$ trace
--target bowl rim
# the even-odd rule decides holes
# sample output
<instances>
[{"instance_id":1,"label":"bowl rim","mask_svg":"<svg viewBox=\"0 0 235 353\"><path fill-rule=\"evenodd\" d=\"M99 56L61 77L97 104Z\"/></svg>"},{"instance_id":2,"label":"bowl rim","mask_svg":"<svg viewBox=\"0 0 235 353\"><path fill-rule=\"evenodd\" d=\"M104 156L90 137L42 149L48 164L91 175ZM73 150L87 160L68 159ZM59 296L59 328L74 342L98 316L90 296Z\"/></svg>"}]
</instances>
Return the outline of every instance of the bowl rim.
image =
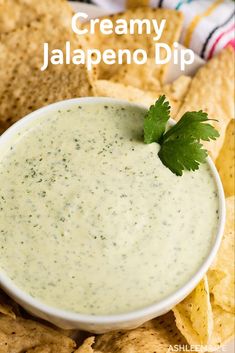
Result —
<instances>
[{"instance_id":1,"label":"bowl rim","mask_svg":"<svg viewBox=\"0 0 235 353\"><path fill-rule=\"evenodd\" d=\"M154 314L154 313L167 311L178 303L192 291L204 276L214 259L219 248L222 238L225 224L226 208L224 192L221 180L217 170L211 158L207 156L207 161L216 184L218 192L219 208L218 216L219 220L214 242L208 255L194 275L180 288L165 298L157 302L139 309L124 313L109 315L100 315L82 314L61 309L48 305L33 297L15 284L7 275L8 274L0 270L0 285L5 291L17 301L37 310L45 315L53 316L54 318L66 320L71 322L94 325L115 324L137 320ZM0 137L0 146L10 139L17 131L25 127L30 122L38 119L46 113L59 109L63 109L76 104L109 103L139 108L145 111L148 109L146 106L118 99L105 97L83 97L64 100L45 106L27 115L18 121L5 131ZM171 123L176 124L171 118Z\"/></svg>"}]
</instances>

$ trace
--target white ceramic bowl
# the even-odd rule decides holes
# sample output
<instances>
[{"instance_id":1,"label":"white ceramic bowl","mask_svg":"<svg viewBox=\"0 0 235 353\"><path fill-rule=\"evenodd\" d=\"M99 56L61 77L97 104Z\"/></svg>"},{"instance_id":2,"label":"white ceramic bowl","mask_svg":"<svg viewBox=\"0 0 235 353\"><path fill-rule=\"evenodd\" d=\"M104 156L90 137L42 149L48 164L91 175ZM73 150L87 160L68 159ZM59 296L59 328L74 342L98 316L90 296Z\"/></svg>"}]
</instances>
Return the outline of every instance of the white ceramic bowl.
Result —
<instances>
[{"instance_id":1,"label":"white ceramic bowl","mask_svg":"<svg viewBox=\"0 0 235 353\"><path fill-rule=\"evenodd\" d=\"M187 284L165 299L142 309L123 314L116 315L100 316L87 315L64 311L47 305L34 298L19 288L8 278L6 274L0 273L0 285L11 297L29 312L58 326L64 328L75 328L97 333L101 333L117 329L130 329L136 327L144 322L167 312L173 307L187 296L196 286L205 274L214 259L219 247L224 229L225 219L225 201L223 189L219 175L212 161L208 157L207 162L210 167L218 189L219 203L219 222L218 229L215 240L210 252L202 265L195 275L189 280ZM78 98L56 103L42 108L30 114L16 123L3 134L0 138L0 146L6 144L14 133L25 126L32 121L38 119L46 113L56 110L66 108L73 104L78 104L95 102L100 102L105 103L114 102L118 104L128 104L136 106L142 109L147 109L142 106L108 98Z\"/></svg>"}]
</instances>

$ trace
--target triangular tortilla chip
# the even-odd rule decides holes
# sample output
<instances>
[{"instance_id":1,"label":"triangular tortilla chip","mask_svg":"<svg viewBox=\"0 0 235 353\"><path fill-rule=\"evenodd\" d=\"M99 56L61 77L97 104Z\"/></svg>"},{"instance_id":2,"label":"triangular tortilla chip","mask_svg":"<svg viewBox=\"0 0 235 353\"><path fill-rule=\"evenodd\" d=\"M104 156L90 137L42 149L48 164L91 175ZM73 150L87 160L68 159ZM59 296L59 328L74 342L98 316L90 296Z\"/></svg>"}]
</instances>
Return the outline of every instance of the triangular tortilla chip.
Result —
<instances>
[{"instance_id":1,"label":"triangular tortilla chip","mask_svg":"<svg viewBox=\"0 0 235 353\"><path fill-rule=\"evenodd\" d=\"M58 19L45 16L28 25L14 31L1 36L0 45L0 67L6 68L0 71L0 126L7 127L30 112L48 104L65 99L76 97L92 95L92 90L85 65L50 65L43 73L40 69L43 63L43 43L48 42L51 49L59 48L65 50L64 46L67 39L70 40L72 49L74 47L78 48L79 44L76 37L70 28Z\"/></svg>"},{"instance_id":2,"label":"triangular tortilla chip","mask_svg":"<svg viewBox=\"0 0 235 353\"><path fill-rule=\"evenodd\" d=\"M150 35L144 34L127 34L119 35L115 34L106 35L102 33L97 25L95 34L89 34L81 36L81 39L85 48L94 48L98 49L102 52L107 49L114 49L116 53L120 49L128 49L132 52L137 49L142 49L146 50L149 59L153 59L155 56L155 42L152 38L156 35L154 31ZM179 38L183 20L183 15L178 11L163 9L138 8L128 10L124 13L107 16L104 17L111 20L114 25L118 19L125 19L127 22L131 19L155 19L159 22L165 18L166 22L160 41L165 43L172 47L174 42L178 40ZM142 68L137 64L126 65L126 70L131 70L132 74L135 70L135 75L141 76L141 80L130 82L124 82L133 86L136 81L136 88L155 89L152 85L152 80L162 81L166 73L168 64L158 65L152 65L144 64ZM101 62L98 66L98 79L109 79L116 74L116 82L118 79L118 71L123 70L123 66L116 63L112 65L108 65ZM82 27L89 29L89 22L82 25ZM145 75L140 75L139 72L145 70ZM151 75L146 74L149 69L151 71ZM122 82L123 73L118 82Z\"/></svg>"},{"instance_id":3,"label":"triangular tortilla chip","mask_svg":"<svg viewBox=\"0 0 235 353\"><path fill-rule=\"evenodd\" d=\"M9 32L30 23L38 18L43 15L50 14L53 16L60 17L61 20L66 21L68 26L71 24L69 19L73 12L67 0L42 0L38 1L34 0L3 0L3 2L0 1L0 34Z\"/></svg>"},{"instance_id":4,"label":"triangular tortilla chip","mask_svg":"<svg viewBox=\"0 0 235 353\"><path fill-rule=\"evenodd\" d=\"M185 337L190 345L201 345L203 346L208 344L210 340L213 330L213 318L208 284L206 276L204 278L190 295L173 309L174 314L176 318L176 324L178 328Z\"/></svg>"},{"instance_id":5,"label":"triangular tortilla chip","mask_svg":"<svg viewBox=\"0 0 235 353\"><path fill-rule=\"evenodd\" d=\"M24 352L33 348L35 349L38 345L39 346L49 345L53 347L57 347L57 352L56 350L48 351L51 353L73 353L75 346L75 342L71 339L59 333L53 329L45 325L41 324L36 321L28 320L21 318L13 319L7 316L0 315L0 340L3 336L5 341L0 341L0 352L2 347L7 346L8 349L7 352ZM37 353L41 351L36 350Z\"/></svg>"},{"instance_id":6,"label":"triangular tortilla chip","mask_svg":"<svg viewBox=\"0 0 235 353\"><path fill-rule=\"evenodd\" d=\"M109 97L126 100L134 103L141 104L149 108L159 97L161 95L165 94L166 98L169 102L171 107L171 117L174 118L178 111L180 103L186 93L187 87L189 86L191 79L185 76L181 76L171 84L164 85L161 89L153 91L139 89L130 85L127 85L120 83L107 80L98 80L93 83L95 94L96 96Z\"/></svg>"},{"instance_id":7,"label":"triangular tortilla chip","mask_svg":"<svg viewBox=\"0 0 235 353\"><path fill-rule=\"evenodd\" d=\"M83 342L83 344L73 353L93 353L94 351L92 347L93 343L94 345L95 337L93 336L89 337Z\"/></svg>"},{"instance_id":8,"label":"triangular tortilla chip","mask_svg":"<svg viewBox=\"0 0 235 353\"><path fill-rule=\"evenodd\" d=\"M186 338L189 344L194 345L202 345L201 351L214 351L227 342L234 336L234 256L234 197L231 197L226 200L227 214L226 225L224 235L220 249L214 262L210 268L207 276L209 285L210 293L208 291L208 287L206 277L199 285L188 297L173 309L176 319L176 323L178 328ZM205 335L203 340L203 331Z\"/></svg>"},{"instance_id":9,"label":"triangular tortilla chip","mask_svg":"<svg viewBox=\"0 0 235 353\"><path fill-rule=\"evenodd\" d=\"M234 113L234 51L230 48L225 49L219 54L198 70L192 81L187 94L177 116L178 121L184 113L188 111L195 111L202 110L208 113L209 118L219 120L217 121L211 121L211 124L215 126L220 133L220 137L215 141L206 142L205 145L213 159L216 159L222 146L224 141L226 128Z\"/></svg>"},{"instance_id":10,"label":"triangular tortilla chip","mask_svg":"<svg viewBox=\"0 0 235 353\"><path fill-rule=\"evenodd\" d=\"M233 118L229 124L226 131L225 138L222 149L221 149L218 157L216 161L216 166L219 172L223 185L225 193L227 197L235 195L235 175L234 177L235 169L234 163L235 159L235 121Z\"/></svg>"},{"instance_id":11,"label":"triangular tortilla chip","mask_svg":"<svg viewBox=\"0 0 235 353\"><path fill-rule=\"evenodd\" d=\"M215 304L227 311L233 313L235 312L235 273L234 268L235 258L234 239L235 241L234 223L235 217L234 213L235 201L235 196L226 199L226 210L227 208L226 222L224 234L221 245L215 260L211 267L209 271L209 281L211 280L214 284L209 284L213 295ZM217 274L217 278L213 281L215 277L215 274Z\"/></svg>"},{"instance_id":12,"label":"triangular tortilla chip","mask_svg":"<svg viewBox=\"0 0 235 353\"><path fill-rule=\"evenodd\" d=\"M157 100L160 93L156 92L148 91L144 91L132 86L114 82L107 80L98 80L94 82L94 90L96 96L116 98L119 99L127 100L127 101L145 105L147 108Z\"/></svg>"},{"instance_id":13,"label":"triangular tortilla chip","mask_svg":"<svg viewBox=\"0 0 235 353\"><path fill-rule=\"evenodd\" d=\"M114 353L112 352L125 353L165 353L170 352L174 350L174 345L184 345L185 348L189 349L186 341L178 330L175 325L174 315L171 312L165 315L148 322L138 328L128 331L114 331L103 335L97 336L94 346L94 352L97 353Z\"/></svg>"},{"instance_id":14,"label":"triangular tortilla chip","mask_svg":"<svg viewBox=\"0 0 235 353\"><path fill-rule=\"evenodd\" d=\"M162 88L163 92L170 101L171 109L171 118L175 119L185 96L191 83L191 77L183 75L181 75L181 76L171 83L167 84L165 84Z\"/></svg>"},{"instance_id":15,"label":"triangular tortilla chip","mask_svg":"<svg viewBox=\"0 0 235 353\"><path fill-rule=\"evenodd\" d=\"M234 338L235 332L234 333L235 325L235 318L234 313L228 312L224 310L219 306L215 304L212 299L213 321L214 319L214 328L212 336L208 346L208 351L214 351L216 350Z\"/></svg>"}]
</instances>

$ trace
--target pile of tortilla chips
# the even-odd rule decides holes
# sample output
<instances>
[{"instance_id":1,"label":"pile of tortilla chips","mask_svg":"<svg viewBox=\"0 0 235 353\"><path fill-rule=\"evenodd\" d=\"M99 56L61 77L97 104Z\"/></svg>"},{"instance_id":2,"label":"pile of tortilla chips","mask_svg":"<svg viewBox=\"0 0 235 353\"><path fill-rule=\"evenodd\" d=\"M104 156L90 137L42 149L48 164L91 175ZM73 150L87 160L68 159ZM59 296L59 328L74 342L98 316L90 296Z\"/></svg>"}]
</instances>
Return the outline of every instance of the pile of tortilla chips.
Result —
<instances>
[{"instance_id":1,"label":"pile of tortilla chips","mask_svg":"<svg viewBox=\"0 0 235 353\"><path fill-rule=\"evenodd\" d=\"M150 35L133 37L128 35L118 36L114 34L105 37L99 33L78 39L70 29L72 11L66 0L0 0L0 134L13 123L28 113L44 105L67 98L92 95L119 98L149 106L162 94L166 95L172 107L171 115L177 120L186 111L202 109L207 112L213 123L220 133L219 139L207 145L211 156L215 162L223 183L226 197L227 213L226 224L222 244L215 260L207 274L190 295L167 314L146 323L140 327L129 331L117 331L97 336L82 332L70 330L62 330L29 315L0 290L0 353L164 353L176 350L213 351L234 337L234 286L234 184L234 145L235 123L233 119L234 109L234 55L231 49L226 49L198 70L193 78L184 76L169 84L163 83L169 65L155 66L153 55L153 42ZM100 49L128 47L131 51L137 47L147 49L149 56L148 62L143 66L133 65L111 66L100 65L88 74L85 66L51 66L43 73L39 69L43 62L38 49L46 41L53 47L62 47L65 40L69 40L74 47L91 47ZM166 18L167 22L163 40L170 46L179 39L183 18L179 12L162 9L148 9L146 0L138 1L127 1L131 8L122 14L108 17L114 21L118 18ZM135 8L141 2L145 7Z\"/></svg>"}]
</instances>

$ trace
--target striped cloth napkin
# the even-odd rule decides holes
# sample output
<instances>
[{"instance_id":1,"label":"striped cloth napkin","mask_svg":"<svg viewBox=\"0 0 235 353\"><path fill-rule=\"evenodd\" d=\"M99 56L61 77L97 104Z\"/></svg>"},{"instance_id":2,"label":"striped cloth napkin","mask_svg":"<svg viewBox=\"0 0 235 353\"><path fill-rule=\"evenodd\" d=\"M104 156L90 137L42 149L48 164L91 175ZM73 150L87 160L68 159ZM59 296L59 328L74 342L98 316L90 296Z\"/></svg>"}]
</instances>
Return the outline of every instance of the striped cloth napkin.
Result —
<instances>
[{"instance_id":1,"label":"striped cloth napkin","mask_svg":"<svg viewBox=\"0 0 235 353\"><path fill-rule=\"evenodd\" d=\"M180 41L183 45L190 48L205 60L209 59L223 48L231 44L235 50L235 3L231 0L136 0L93 0L84 2L93 3L111 12L122 11L125 9L128 4L133 6L137 3L147 4L154 8L159 7L175 9L183 12L185 16L184 25Z\"/></svg>"}]
</instances>

